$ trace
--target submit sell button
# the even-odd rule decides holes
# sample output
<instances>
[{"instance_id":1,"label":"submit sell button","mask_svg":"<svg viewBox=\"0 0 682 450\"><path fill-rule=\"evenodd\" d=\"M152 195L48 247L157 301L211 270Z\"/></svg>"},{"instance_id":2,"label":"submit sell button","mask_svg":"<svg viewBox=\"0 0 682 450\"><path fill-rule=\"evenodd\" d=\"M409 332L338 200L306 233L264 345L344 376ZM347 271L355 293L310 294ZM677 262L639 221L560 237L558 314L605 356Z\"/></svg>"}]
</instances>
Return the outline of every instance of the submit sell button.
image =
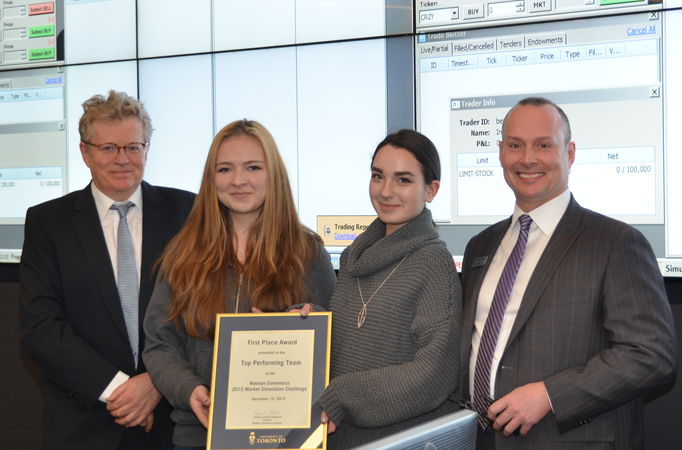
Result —
<instances>
[{"instance_id":1,"label":"submit sell button","mask_svg":"<svg viewBox=\"0 0 682 450\"><path fill-rule=\"evenodd\" d=\"M55 50L54 46L49 48L33 49L29 50L29 60L34 60L51 59L55 58Z\"/></svg>"}]
</instances>

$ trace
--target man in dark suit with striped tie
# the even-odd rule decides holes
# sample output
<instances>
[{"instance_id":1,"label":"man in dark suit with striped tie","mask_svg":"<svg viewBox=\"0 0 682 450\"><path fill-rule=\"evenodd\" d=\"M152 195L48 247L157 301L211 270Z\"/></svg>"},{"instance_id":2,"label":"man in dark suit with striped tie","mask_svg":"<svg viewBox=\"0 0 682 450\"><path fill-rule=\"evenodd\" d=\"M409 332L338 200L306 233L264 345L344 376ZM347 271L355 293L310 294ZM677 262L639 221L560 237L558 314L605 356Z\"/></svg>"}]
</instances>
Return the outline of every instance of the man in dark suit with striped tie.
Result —
<instances>
[{"instance_id":1,"label":"man in dark suit with striped tie","mask_svg":"<svg viewBox=\"0 0 682 450\"><path fill-rule=\"evenodd\" d=\"M558 106L543 98L527 98L512 108L504 120L499 155L506 182L515 193L516 207L513 216L488 228L471 240L465 252L462 275L465 298L462 333L460 396L471 401L471 407L479 412L478 448L506 449L639 449L643 447L643 394L674 377L676 356L673 322L660 270L652 250L644 236L631 226L580 207L568 189L568 175L576 154L567 116Z\"/></svg>"},{"instance_id":2,"label":"man in dark suit with striped tie","mask_svg":"<svg viewBox=\"0 0 682 450\"><path fill-rule=\"evenodd\" d=\"M93 450L172 449L170 407L153 385L141 358L145 340L141 328L155 281L154 266L165 245L182 227L193 205L194 194L180 190L152 186L142 180L152 131L150 118L140 102L124 93L111 91L108 98L96 95L82 104L85 111L79 123L82 156L92 175L92 182L84 189L28 209L25 225L25 239L20 267L22 316L21 331L24 345L44 375L45 404L44 449Z\"/></svg>"}]
</instances>

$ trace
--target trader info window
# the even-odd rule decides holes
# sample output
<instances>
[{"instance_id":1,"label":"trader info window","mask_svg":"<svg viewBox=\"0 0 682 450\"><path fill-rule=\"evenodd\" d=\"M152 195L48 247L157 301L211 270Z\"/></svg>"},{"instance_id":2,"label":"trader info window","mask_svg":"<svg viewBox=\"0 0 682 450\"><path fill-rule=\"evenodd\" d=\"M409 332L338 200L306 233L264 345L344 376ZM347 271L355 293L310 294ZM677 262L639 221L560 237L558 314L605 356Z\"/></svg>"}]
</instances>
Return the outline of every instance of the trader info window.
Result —
<instances>
[{"instance_id":1,"label":"trader info window","mask_svg":"<svg viewBox=\"0 0 682 450\"><path fill-rule=\"evenodd\" d=\"M514 201L512 192L505 183L498 155L502 121L508 111L518 100L531 95L547 97L562 107L570 119L577 148L575 161L569 176L570 189L582 206L633 224L663 224L663 114L660 54L660 21L650 21L646 14L501 29L432 34L418 44L419 94L419 129L433 139L442 152L447 149L451 180L451 224L489 224L511 214Z\"/></svg>"},{"instance_id":2,"label":"trader info window","mask_svg":"<svg viewBox=\"0 0 682 450\"><path fill-rule=\"evenodd\" d=\"M0 72L0 150L0 217L0 224L22 224L28 207L59 197L66 194L66 131L64 99L64 89L65 79L63 66L19 71Z\"/></svg>"}]
</instances>

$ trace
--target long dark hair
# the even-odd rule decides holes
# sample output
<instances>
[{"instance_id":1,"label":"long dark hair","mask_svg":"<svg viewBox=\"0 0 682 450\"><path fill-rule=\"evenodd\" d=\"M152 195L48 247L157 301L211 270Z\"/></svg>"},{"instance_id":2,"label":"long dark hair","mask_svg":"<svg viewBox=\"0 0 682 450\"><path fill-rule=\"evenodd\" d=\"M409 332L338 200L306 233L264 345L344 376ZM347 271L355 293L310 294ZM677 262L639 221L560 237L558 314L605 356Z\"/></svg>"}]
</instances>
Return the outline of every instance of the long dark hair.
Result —
<instances>
[{"instance_id":1,"label":"long dark hair","mask_svg":"<svg viewBox=\"0 0 682 450\"><path fill-rule=\"evenodd\" d=\"M440 181L441 175L441 168L439 155L437 149L430 139L418 132L407 129L402 129L395 133L389 134L377 147L372 157L370 168L373 166L374 160L379 150L387 145L404 149L411 153L420 164L426 185L430 185L435 180Z\"/></svg>"}]
</instances>

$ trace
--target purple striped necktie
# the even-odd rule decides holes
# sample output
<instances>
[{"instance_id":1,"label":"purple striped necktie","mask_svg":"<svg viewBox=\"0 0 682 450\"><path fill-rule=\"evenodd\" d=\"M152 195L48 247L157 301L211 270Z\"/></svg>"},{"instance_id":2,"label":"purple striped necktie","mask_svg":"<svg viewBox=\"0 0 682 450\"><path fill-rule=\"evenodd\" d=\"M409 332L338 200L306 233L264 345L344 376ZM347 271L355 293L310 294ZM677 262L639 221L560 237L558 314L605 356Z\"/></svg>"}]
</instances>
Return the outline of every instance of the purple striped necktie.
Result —
<instances>
[{"instance_id":1,"label":"purple striped necktie","mask_svg":"<svg viewBox=\"0 0 682 450\"><path fill-rule=\"evenodd\" d=\"M529 230L532 220L530 216L524 214L519 217L521 228L518 239L504 267L494 295L481 340L475 367L474 382L474 406L479 414L478 419L479 424L484 431L487 427L489 422L487 416L488 409L492 403L489 396L490 392L490 377L493 358L502 322L507 305L523 256L527 242Z\"/></svg>"}]
</instances>

